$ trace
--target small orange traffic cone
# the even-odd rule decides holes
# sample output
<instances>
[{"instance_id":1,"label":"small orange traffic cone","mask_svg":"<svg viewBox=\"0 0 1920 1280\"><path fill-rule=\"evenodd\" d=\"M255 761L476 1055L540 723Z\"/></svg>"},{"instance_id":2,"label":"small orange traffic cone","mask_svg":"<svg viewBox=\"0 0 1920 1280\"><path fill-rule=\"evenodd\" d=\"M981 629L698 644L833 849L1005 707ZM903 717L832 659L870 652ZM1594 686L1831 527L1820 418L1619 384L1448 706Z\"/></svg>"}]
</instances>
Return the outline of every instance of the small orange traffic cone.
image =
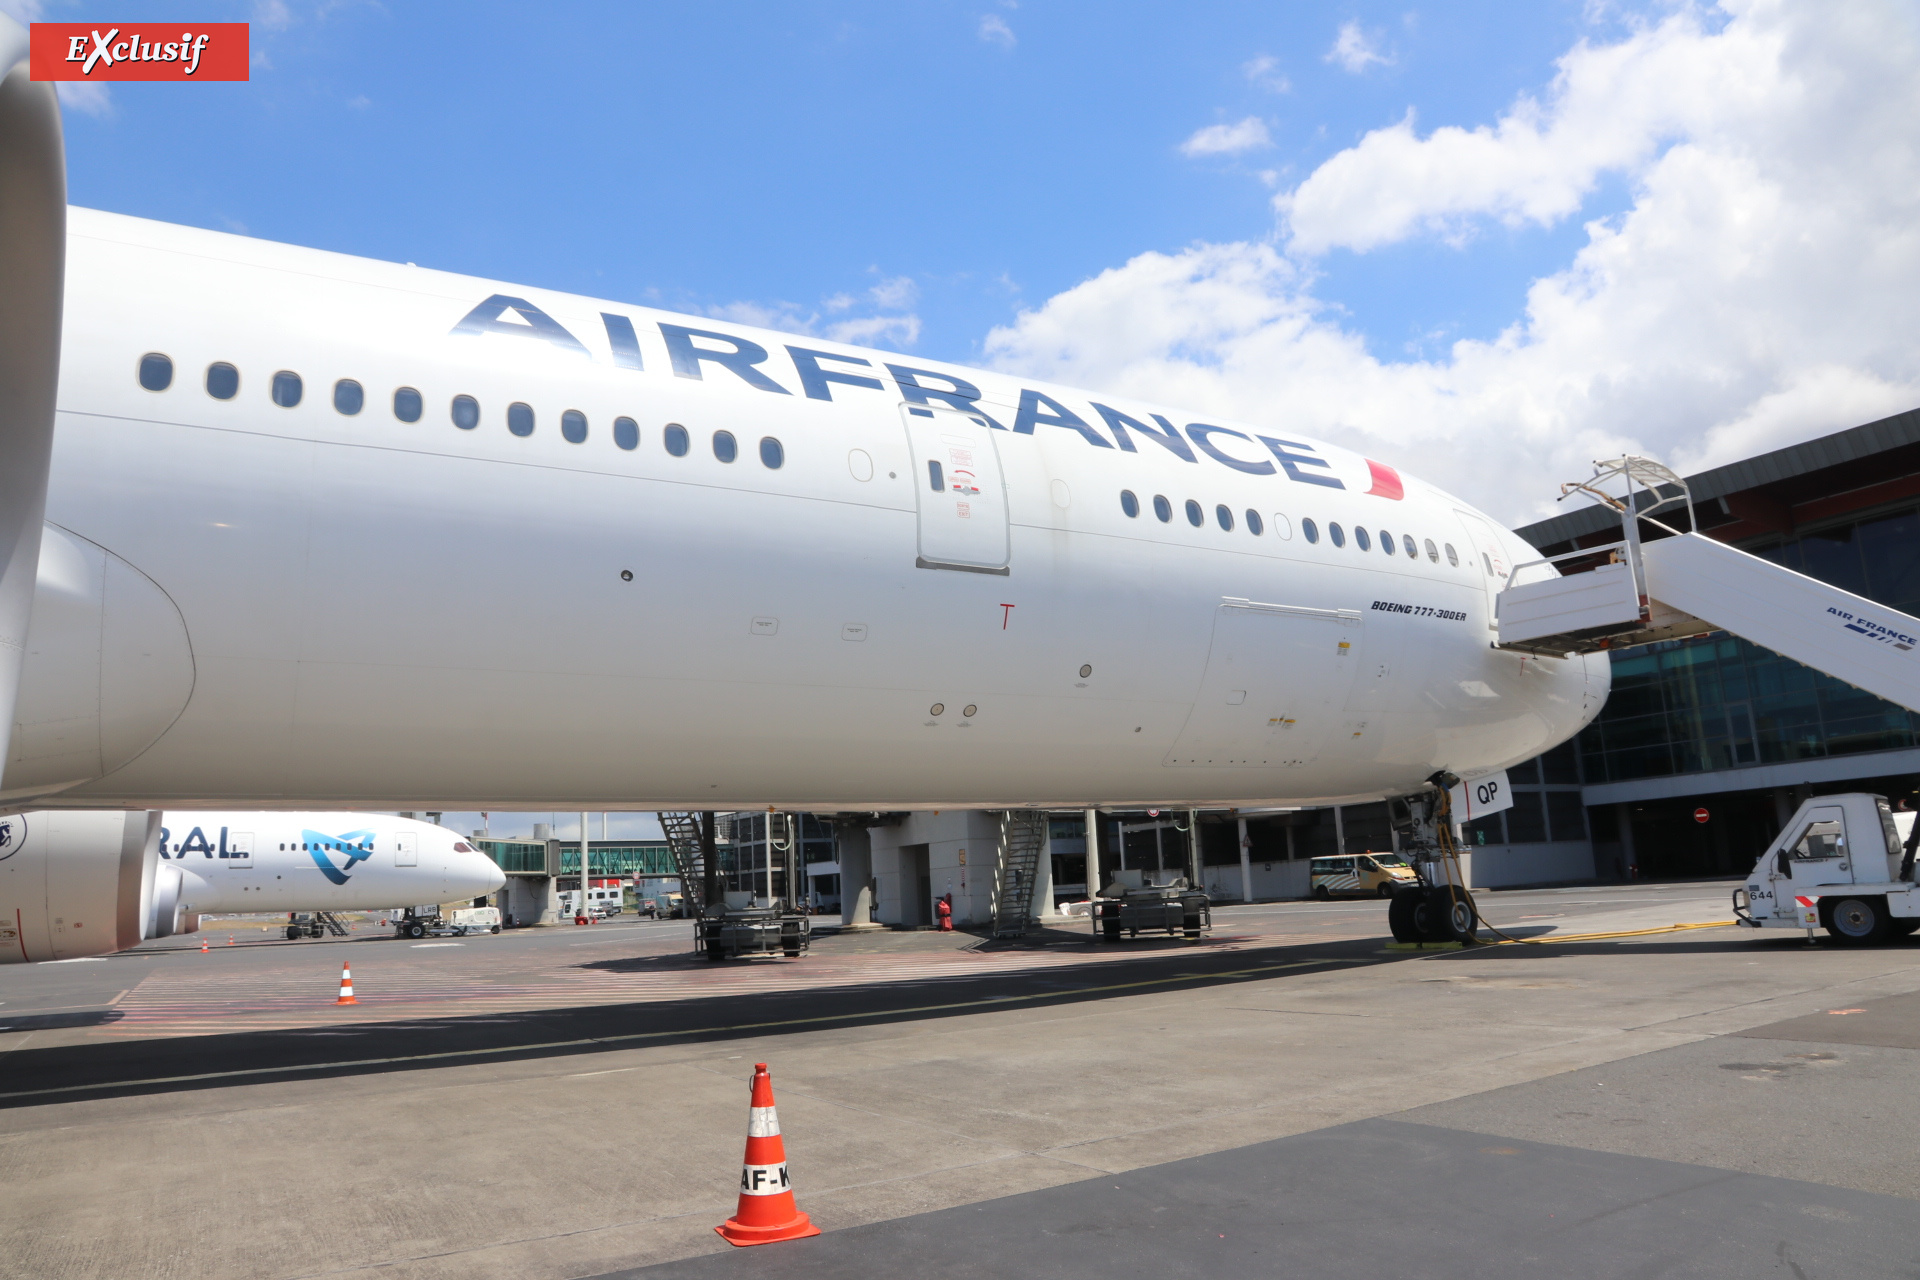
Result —
<instances>
[{"instance_id":1,"label":"small orange traffic cone","mask_svg":"<svg viewBox=\"0 0 1920 1280\"><path fill-rule=\"evenodd\" d=\"M201 952L206 953L210 950L208 937L203 936L202 943Z\"/></svg>"},{"instance_id":2,"label":"small orange traffic cone","mask_svg":"<svg viewBox=\"0 0 1920 1280\"><path fill-rule=\"evenodd\" d=\"M228 946L233 946L237 945L234 936L230 934Z\"/></svg>"},{"instance_id":3,"label":"small orange traffic cone","mask_svg":"<svg viewBox=\"0 0 1920 1280\"><path fill-rule=\"evenodd\" d=\"M343 961L343 967L339 995L336 1001L336 1005L349 1005L357 1003L354 993L349 965Z\"/></svg>"},{"instance_id":4,"label":"small orange traffic cone","mask_svg":"<svg viewBox=\"0 0 1920 1280\"><path fill-rule=\"evenodd\" d=\"M790 1183L767 1064L756 1064L751 1083L749 1125L736 1215L714 1229L733 1246L746 1246L820 1235L807 1214L798 1210Z\"/></svg>"}]
</instances>

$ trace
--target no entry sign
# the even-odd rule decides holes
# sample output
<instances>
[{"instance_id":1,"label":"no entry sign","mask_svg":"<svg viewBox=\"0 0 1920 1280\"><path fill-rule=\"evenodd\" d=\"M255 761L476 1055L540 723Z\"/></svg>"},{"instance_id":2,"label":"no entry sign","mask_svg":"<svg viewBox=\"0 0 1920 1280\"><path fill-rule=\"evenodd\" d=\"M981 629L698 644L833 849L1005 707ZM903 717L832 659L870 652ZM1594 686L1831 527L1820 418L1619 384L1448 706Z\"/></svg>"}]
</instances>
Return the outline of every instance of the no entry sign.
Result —
<instances>
[{"instance_id":1,"label":"no entry sign","mask_svg":"<svg viewBox=\"0 0 1920 1280\"><path fill-rule=\"evenodd\" d=\"M1693 817L1696 822L1704 824L1709 821L1710 816L1708 808L1703 807L1694 809Z\"/></svg>"}]
</instances>

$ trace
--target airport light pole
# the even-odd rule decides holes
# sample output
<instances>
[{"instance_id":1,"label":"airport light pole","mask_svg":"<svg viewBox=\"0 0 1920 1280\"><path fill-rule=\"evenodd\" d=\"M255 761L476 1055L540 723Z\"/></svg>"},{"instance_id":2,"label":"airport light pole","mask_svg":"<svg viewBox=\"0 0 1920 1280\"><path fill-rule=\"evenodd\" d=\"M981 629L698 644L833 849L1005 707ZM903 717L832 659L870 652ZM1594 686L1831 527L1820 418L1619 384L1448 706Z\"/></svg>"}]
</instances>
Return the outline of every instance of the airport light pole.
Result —
<instances>
[{"instance_id":1,"label":"airport light pole","mask_svg":"<svg viewBox=\"0 0 1920 1280\"><path fill-rule=\"evenodd\" d=\"M1098 822L1098 811L1094 808L1090 808L1085 811L1085 859L1088 899L1092 899L1098 895L1100 888L1100 882L1097 826Z\"/></svg>"},{"instance_id":2,"label":"airport light pole","mask_svg":"<svg viewBox=\"0 0 1920 1280\"><path fill-rule=\"evenodd\" d=\"M583 810L580 814L580 895L577 900L578 908L577 915L592 919L589 888L590 878L590 842L589 813Z\"/></svg>"}]
</instances>

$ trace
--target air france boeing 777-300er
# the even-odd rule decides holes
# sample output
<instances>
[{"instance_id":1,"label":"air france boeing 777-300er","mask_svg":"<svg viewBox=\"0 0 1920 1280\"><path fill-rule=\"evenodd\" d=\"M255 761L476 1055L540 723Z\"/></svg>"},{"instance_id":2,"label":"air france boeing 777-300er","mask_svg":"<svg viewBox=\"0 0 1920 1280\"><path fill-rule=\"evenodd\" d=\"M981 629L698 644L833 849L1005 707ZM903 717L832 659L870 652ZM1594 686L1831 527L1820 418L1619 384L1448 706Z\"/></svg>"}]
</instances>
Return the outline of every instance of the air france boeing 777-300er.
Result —
<instances>
[{"instance_id":1,"label":"air france boeing 777-300er","mask_svg":"<svg viewBox=\"0 0 1920 1280\"><path fill-rule=\"evenodd\" d=\"M1185 413L1169 405L654 309L65 206L56 107L20 64L0 95L0 267L7 282L0 505L15 522L0 588L0 638L21 658L0 802L32 808L140 809L199 803L275 807L903 809L953 807L1308 804L1413 793L1439 770L1470 777L1539 754L1590 721L1609 690L1606 658L1531 658L1491 648L1494 596L1528 547L1486 514L1410 474L1297 431Z\"/></svg>"}]
</instances>

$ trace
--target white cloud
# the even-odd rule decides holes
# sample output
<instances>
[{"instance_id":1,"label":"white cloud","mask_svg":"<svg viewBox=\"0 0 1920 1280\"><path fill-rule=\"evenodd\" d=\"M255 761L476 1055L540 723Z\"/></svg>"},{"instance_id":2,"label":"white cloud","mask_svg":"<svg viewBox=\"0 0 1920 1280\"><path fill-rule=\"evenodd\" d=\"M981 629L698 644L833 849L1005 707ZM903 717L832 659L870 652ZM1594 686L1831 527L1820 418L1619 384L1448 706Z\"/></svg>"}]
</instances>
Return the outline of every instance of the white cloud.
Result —
<instances>
[{"instance_id":1,"label":"white cloud","mask_svg":"<svg viewBox=\"0 0 1920 1280\"><path fill-rule=\"evenodd\" d=\"M905 348L918 341L923 322L911 309L918 298L918 285L909 276L886 277L860 295L840 291L824 299L816 309L791 303L743 301L707 308L708 315L742 324L799 334L819 336L853 345L882 345Z\"/></svg>"},{"instance_id":2,"label":"white cloud","mask_svg":"<svg viewBox=\"0 0 1920 1280\"><path fill-rule=\"evenodd\" d=\"M978 37L985 42L998 44L1005 48L1011 49L1016 43L1016 36L1004 19L996 14L987 14L981 18L978 28Z\"/></svg>"},{"instance_id":3,"label":"white cloud","mask_svg":"<svg viewBox=\"0 0 1920 1280\"><path fill-rule=\"evenodd\" d=\"M1286 93L1291 91L1291 84L1287 77L1275 72L1279 61L1271 55L1260 55L1243 64L1242 73L1248 81L1276 93Z\"/></svg>"},{"instance_id":4,"label":"white cloud","mask_svg":"<svg viewBox=\"0 0 1920 1280\"><path fill-rule=\"evenodd\" d=\"M286 30L293 24L293 15L284 0L256 0L253 11L252 24L270 31Z\"/></svg>"},{"instance_id":5,"label":"white cloud","mask_svg":"<svg viewBox=\"0 0 1920 1280\"><path fill-rule=\"evenodd\" d=\"M56 81L55 85L58 98L63 107L99 118L110 116L114 112L109 84L87 81Z\"/></svg>"},{"instance_id":6,"label":"white cloud","mask_svg":"<svg viewBox=\"0 0 1920 1280\"><path fill-rule=\"evenodd\" d=\"M1182 143L1179 149L1186 155L1195 156L1239 153L1272 145L1266 124L1257 117L1248 117L1232 124L1217 124L1200 129Z\"/></svg>"},{"instance_id":7,"label":"white cloud","mask_svg":"<svg viewBox=\"0 0 1920 1280\"><path fill-rule=\"evenodd\" d=\"M1544 103L1521 97L1491 125L1419 136L1408 121L1377 132L1330 159L1283 198L1287 232L1279 245L1241 242L1144 255L1056 296L987 337L988 358L1004 369L1318 435L1405 467L1516 523L1551 512L1558 481L1584 476L1591 460L1634 450L1687 470L1720 464L1920 405L1920 140L1920 30L1893 0L1835 9L1806 0L1727 0L1723 12L1684 10L1607 46L1582 42L1567 53ZM1632 207L1585 225L1585 243L1557 270L1533 283L1509 325L1494 338L1458 341L1433 359L1382 359L1317 290L1315 255L1339 245L1358 251L1417 237L1439 245L1471 233L1478 219L1544 225L1574 216L1599 175L1612 170L1626 181Z\"/></svg>"},{"instance_id":8,"label":"white cloud","mask_svg":"<svg viewBox=\"0 0 1920 1280\"><path fill-rule=\"evenodd\" d=\"M1390 65L1394 59L1382 53L1356 20L1350 20L1339 28L1335 42L1323 60L1340 66L1349 73L1361 74L1371 65Z\"/></svg>"}]
</instances>

